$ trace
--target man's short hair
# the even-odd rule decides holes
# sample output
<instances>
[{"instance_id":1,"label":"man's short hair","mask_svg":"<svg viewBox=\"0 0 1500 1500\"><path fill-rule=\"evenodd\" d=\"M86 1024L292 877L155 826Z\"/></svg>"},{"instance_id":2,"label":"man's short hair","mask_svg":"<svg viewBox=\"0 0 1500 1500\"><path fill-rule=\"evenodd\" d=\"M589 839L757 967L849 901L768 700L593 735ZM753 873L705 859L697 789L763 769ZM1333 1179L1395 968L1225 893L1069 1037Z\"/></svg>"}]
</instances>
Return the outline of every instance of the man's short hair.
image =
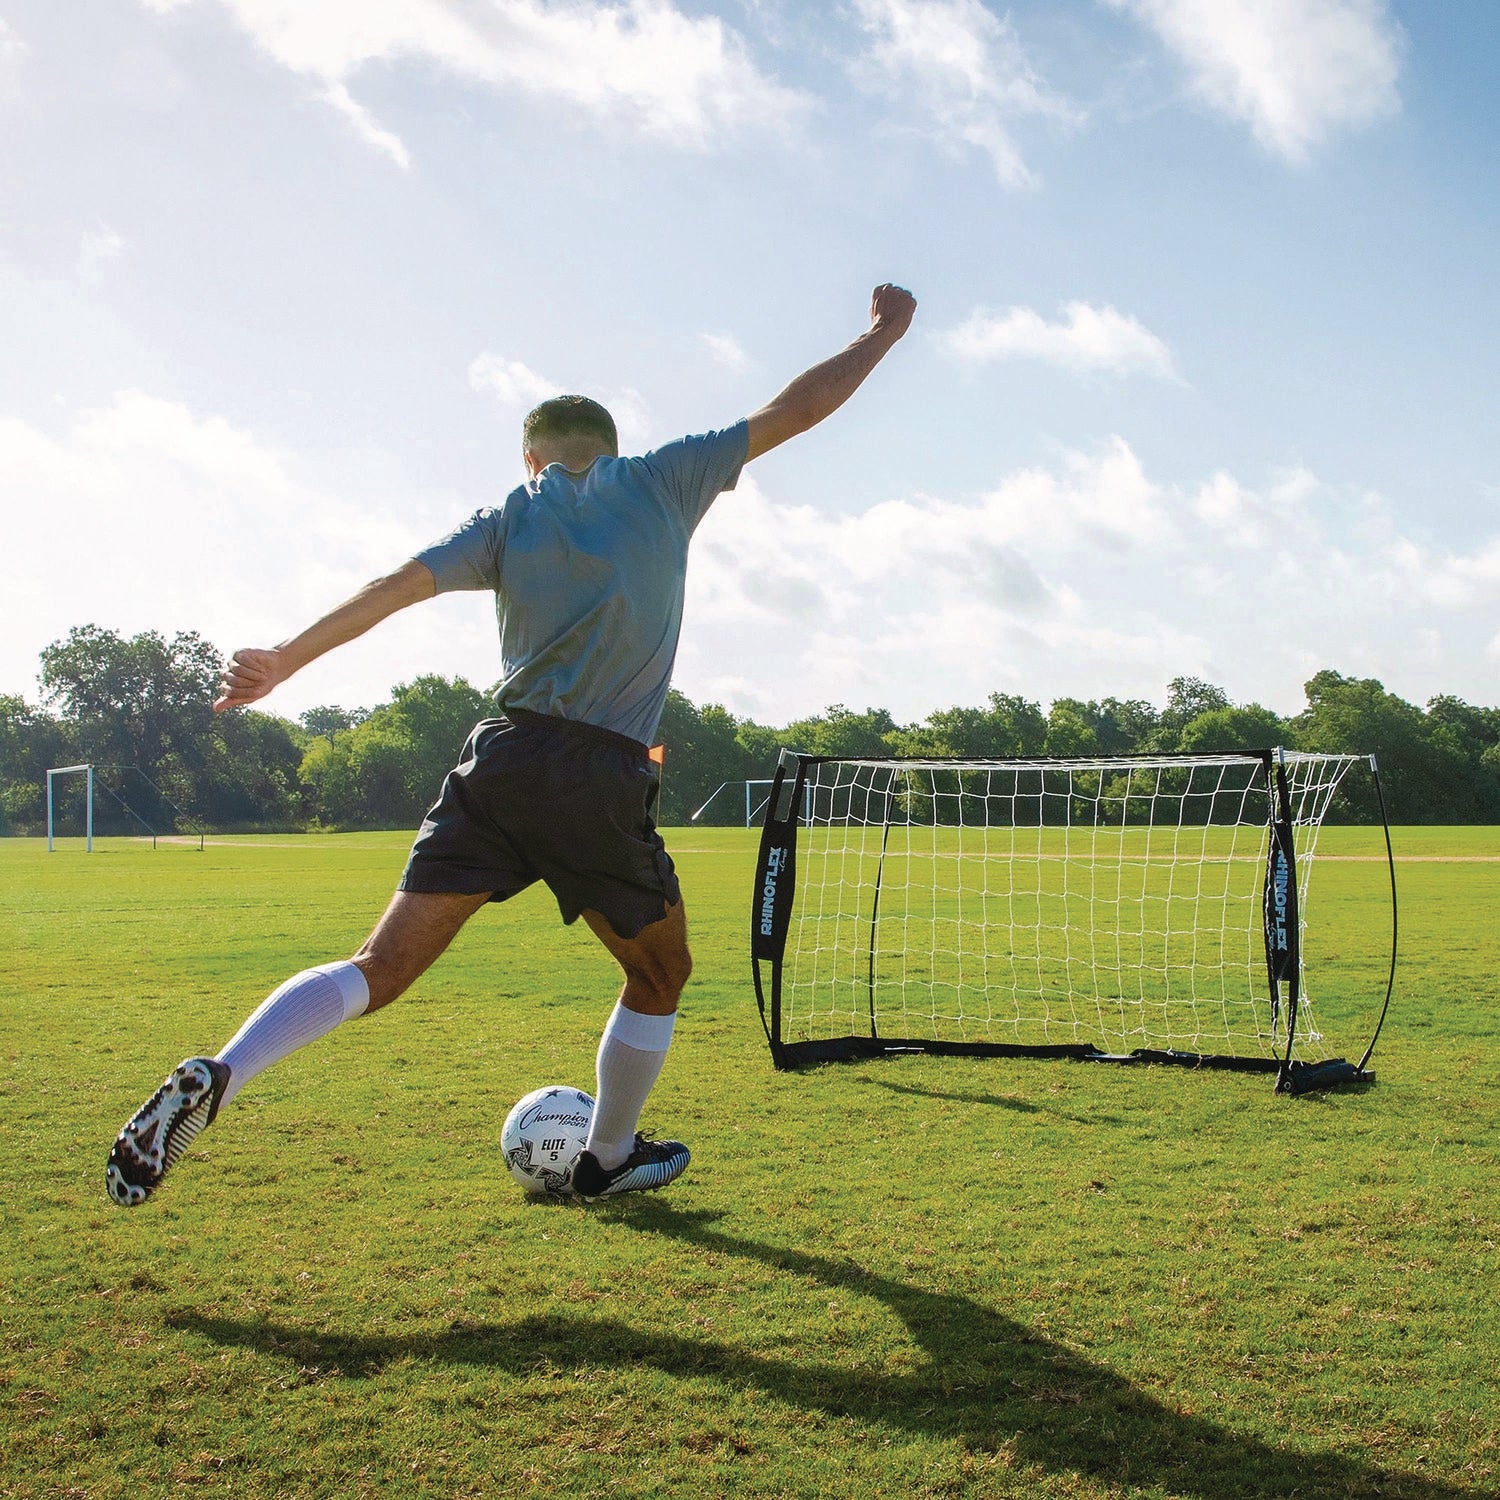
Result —
<instances>
[{"instance_id":1,"label":"man's short hair","mask_svg":"<svg viewBox=\"0 0 1500 1500\"><path fill-rule=\"evenodd\" d=\"M562 395L542 402L526 416L523 426L523 448L534 452L542 444L563 443L580 438L596 438L604 443L610 456L617 457L619 452L617 430L611 414L598 402L580 395Z\"/></svg>"}]
</instances>

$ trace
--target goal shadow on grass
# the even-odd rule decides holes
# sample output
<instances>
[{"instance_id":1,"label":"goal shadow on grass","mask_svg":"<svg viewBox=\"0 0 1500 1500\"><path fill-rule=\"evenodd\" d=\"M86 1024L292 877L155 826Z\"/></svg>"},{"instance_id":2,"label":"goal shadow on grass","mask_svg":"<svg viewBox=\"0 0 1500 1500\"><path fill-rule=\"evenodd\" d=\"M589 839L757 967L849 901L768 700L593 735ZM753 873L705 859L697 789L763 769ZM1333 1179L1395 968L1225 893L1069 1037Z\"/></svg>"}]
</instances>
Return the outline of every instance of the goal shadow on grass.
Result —
<instances>
[{"instance_id":1,"label":"goal shadow on grass","mask_svg":"<svg viewBox=\"0 0 1500 1500\"><path fill-rule=\"evenodd\" d=\"M900 1319L928 1361L910 1374L886 1375L821 1361L761 1356L713 1339L649 1332L616 1319L575 1313L535 1315L504 1323L462 1321L441 1332L367 1336L276 1323L209 1317L184 1309L167 1316L170 1327L287 1361L306 1378L365 1380L408 1358L489 1369L523 1377L547 1368L653 1369L674 1379L707 1380L759 1392L791 1406L959 1443L978 1453L1007 1449L1013 1463L1059 1475L1077 1474L1110 1486L1150 1486L1202 1500L1245 1500L1249 1497L1380 1497L1384 1500L1472 1500L1479 1493L1326 1450L1286 1450L1212 1420L1173 1411L1112 1370L969 1298L870 1273L852 1260L821 1256L741 1238L713 1227L721 1215L637 1199L609 1207L634 1229L717 1255L747 1260L838 1290L874 1298Z\"/></svg>"},{"instance_id":2,"label":"goal shadow on grass","mask_svg":"<svg viewBox=\"0 0 1500 1500\"><path fill-rule=\"evenodd\" d=\"M958 1092L908 1084L872 1077L866 1074L856 1076L855 1081L859 1084L882 1088L897 1094L1002 1108L1021 1113L1042 1113L1043 1107L1025 1100L992 1093Z\"/></svg>"},{"instance_id":3,"label":"goal shadow on grass","mask_svg":"<svg viewBox=\"0 0 1500 1500\"><path fill-rule=\"evenodd\" d=\"M854 1075L853 1081L859 1084L881 1088L896 1094L1005 1109L1019 1113L1048 1115L1082 1124L1103 1125L1122 1123L1122 1117L1100 1113L1076 1114L1056 1107L1050 1103L1039 1104L1012 1096L989 1093L944 1090L898 1082L865 1074Z\"/></svg>"}]
</instances>

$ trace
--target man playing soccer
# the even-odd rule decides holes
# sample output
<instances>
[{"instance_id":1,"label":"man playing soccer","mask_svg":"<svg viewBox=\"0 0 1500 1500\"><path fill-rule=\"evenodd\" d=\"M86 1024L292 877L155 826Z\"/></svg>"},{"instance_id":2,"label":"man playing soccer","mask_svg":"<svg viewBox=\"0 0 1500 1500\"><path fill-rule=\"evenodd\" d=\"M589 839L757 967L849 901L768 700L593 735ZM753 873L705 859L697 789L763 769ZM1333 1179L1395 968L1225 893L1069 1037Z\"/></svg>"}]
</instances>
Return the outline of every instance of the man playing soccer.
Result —
<instances>
[{"instance_id":1,"label":"man playing soccer","mask_svg":"<svg viewBox=\"0 0 1500 1500\"><path fill-rule=\"evenodd\" d=\"M581 916L623 969L626 980L597 1052L597 1104L572 1185L585 1200L663 1186L686 1169L690 1152L681 1142L651 1140L636 1132L638 1117L663 1064L691 963L679 882L652 818L659 782L648 756L668 689L680 626L689 538L718 493L734 487L742 465L820 422L843 404L908 328L916 303L904 289L882 284L872 295L869 328L838 354L803 373L757 413L721 431L685 438L638 458L619 458L614 422L598 403L572 395L544 402L524 421L523 450L529 481L291 639L270 650L238 650L225 672L216 710L256 702L298 669L409 605L452 590L494 590L502 659L497 716L476 726L416 838L398 889L375 929L351 959L303 970L271 993L217 1056L184 1060L124 1127L107 1158L106 1190L122 1206L141 1204L196 1137L257 1073L342 1023L394 1001L435 961L478 908L545 880L568 924Z\"/></svg>"}]
</instances>

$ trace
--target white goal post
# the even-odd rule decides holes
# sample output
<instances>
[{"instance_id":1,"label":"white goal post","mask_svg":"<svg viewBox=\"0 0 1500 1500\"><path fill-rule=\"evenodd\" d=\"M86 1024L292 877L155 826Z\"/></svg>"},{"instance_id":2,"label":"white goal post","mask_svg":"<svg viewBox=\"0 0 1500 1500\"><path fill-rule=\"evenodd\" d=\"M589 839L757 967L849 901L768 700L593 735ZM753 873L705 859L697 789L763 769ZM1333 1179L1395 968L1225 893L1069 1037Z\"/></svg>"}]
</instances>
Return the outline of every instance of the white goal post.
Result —
<instances>
[{"instance_id":1,"label":"white goal post","mask_svg":"<svg viewBox=\"0 0 1500 1500\"><path fill-rule=\"evenodd\" d=\"M186 827L191 835L196 837L199 852L205 847L206 829L188 817L157 782L137 765L102 765L90 763L48 769L46 773L47 845L49 853L54 850L55 812L54 778L82 772L86 775L86 852L93 852L96 789L105 793L125 815L141 827L155 850L162 835L127 798L125 776L132 774L172 810L177 827Z\"/></svg>"},{"instance_id":2,"label":"white goal post","mask_svg":"<svg viewBox=\"0 0 1500 1500\"><path fill-rule=\"evenodd\" d=\"M919 1051L973 1056L1023 1054L1128 1062L1169 1062L1274 1073L1283 1093L1368 1079L1373 1037L1358 1064L1330 1055L1329 1043L1350 1048L1354 1037L1325 1038L1306 989L1303 958L1308 886L1319 829L1346 774L1367 766L1385 817L1374 758L1272 751L1215 754L1009 760L836 758L783 753L763 824L752 909L752 964L757 1000L778 1067ZM1385 830L1392 897L1391 977L1374 1031L1378 1037L1394 981L1395 866Z\"/></svg>"},{"instance_id":3,"label":"white goal post","mask_svg":"<svg viewBox=\"0 0 1500 1500\"><path fill-rule=\"evenodd\" d=\"M90 764L80 764L65 767L49 768L46 773L46 797L47 843L48 852L54 852L54 778L75 773L84 773L86 777L86 811L85 815L86 835L86 852L93 852L94 806L94 766Z\"/></svg>"},{"instance_id":4,"label":"white goal post","mask_svg":"<svg viewBox=\"0 0 1500 1500\"><path fill-rule=\"evenodd\" d=\"M702 805L690 815L689 821L696 823L721 794L730 788L743 785L745 810L745 828L753 827L757 816L765 813L775 782L775 778L754 778L741 781L723 781Z\"/></svg>"}]
</instances>

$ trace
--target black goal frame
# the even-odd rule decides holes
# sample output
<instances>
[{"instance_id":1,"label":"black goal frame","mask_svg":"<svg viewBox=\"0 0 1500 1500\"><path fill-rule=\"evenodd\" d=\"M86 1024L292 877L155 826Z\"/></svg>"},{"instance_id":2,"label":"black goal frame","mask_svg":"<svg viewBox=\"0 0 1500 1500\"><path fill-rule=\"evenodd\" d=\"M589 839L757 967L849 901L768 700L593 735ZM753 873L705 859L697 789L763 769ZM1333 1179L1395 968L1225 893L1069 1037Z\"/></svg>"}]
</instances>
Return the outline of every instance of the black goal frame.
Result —
<instances>
[{"instance_id":1,"label":"black goal frame","mask_svg":"<svg viewBox=\"0 0 1500 1500\"><path fill-rule=\"evenodd\" d=\"M1275 1075L1276 1093L1295 1094L1376 1080L1369 1063L1390 1006L1396 973L1399 929L1393 846L1376 757L1367 756L1384 835L1391 896L1391 948L1386 990L1372 1036L1358 1064L1339 1058L1307 1063L1293 1058L1301 992L1302 964L1293 812L1283 756L1279 749L1209 752L1213 759L1259 761L1266 783L1270 824L1263 894L1263 922L1272 1014L1285 1017L1285 1050L1281 1056L1251 1057L1144 1048L1112 1053L1089 1043L1034 1044L885 1037L877 1031L874 970L884 852L892 821L886 818L870 920L869 1034L790 1042L782 1029L782 974L786 942L795 904L797 845L809 770L824 764L847 761L899 764L912 757L818 756L783 749L780 753L759 841L751 916L751 965L756 1000L775 1068L785 1070L832 1062L862 1060L920 1053L975 1057L1049 1057L1127 1065L1152 1063ZM1026 767L1077 765L1075 757L1026 757ZM975 757L920 757L924 765L972 766ZM1137 756L1096 756L1088 764L1123 766L1141 760ZM1203 761L1206 753L1151 756L1152 761Z\"/></svg>"}]
</instances>

